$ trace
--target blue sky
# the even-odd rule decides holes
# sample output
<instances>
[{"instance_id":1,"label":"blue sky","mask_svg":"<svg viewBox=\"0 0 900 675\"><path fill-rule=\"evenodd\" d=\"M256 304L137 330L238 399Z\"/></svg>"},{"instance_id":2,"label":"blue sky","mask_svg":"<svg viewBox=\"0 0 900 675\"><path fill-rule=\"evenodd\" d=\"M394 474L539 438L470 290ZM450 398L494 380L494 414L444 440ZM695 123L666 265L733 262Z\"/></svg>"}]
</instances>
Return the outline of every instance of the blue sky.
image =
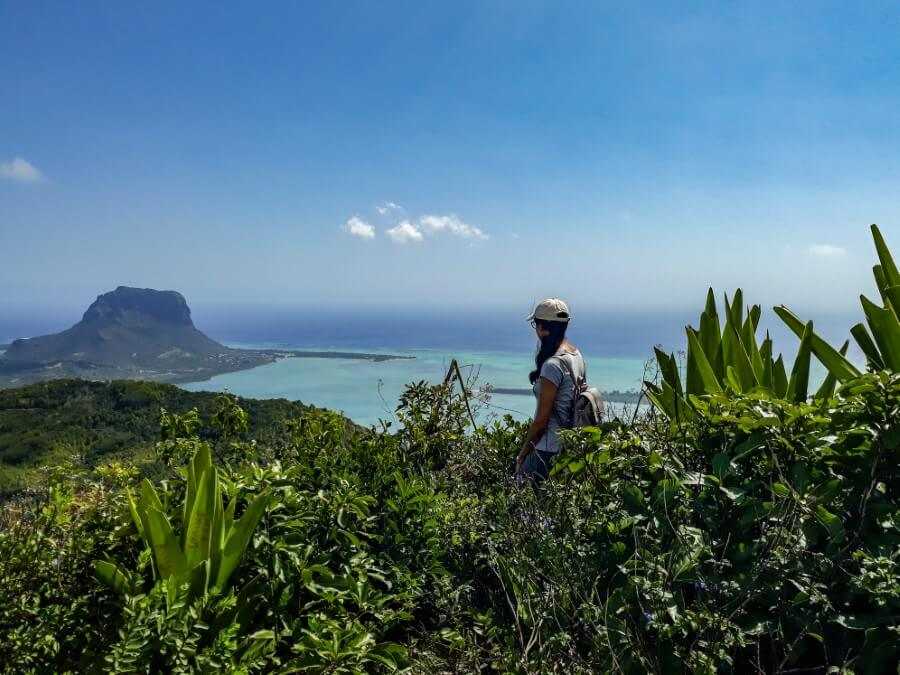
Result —
<instances>
[{"instance_id":1,"label":"blue sky","mask_svg":"<svg viewBox=\"0 0 900 675\"><path fill-rule=\"evenodd\" d=\"M743 285L751 299L835 313L853 310L860 291L870 292L873 254L866 225L876 221L900 253L900 10L895 3L566 3L110 3L0 3L0 311L30 306L83 308L97 294L121 284L181 290L192 303L314 305L425 308L526 308L538 297L561 294L580 308L650 309L700 307L708 284L724 290Z\"/></svg>"}]
</instances>

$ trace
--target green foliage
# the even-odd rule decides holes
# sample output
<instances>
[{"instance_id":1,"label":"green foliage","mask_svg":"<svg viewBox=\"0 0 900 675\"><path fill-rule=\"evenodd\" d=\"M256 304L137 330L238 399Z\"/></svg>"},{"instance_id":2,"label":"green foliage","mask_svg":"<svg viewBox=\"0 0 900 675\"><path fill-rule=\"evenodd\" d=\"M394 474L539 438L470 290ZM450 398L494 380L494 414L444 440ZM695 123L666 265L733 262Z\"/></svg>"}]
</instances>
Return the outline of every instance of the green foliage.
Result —
<instances>
[{"instance_id":1,"label":"green foliage","mask_svg":"<svg viewBox=\"0 0 900 675\"><path fill-rule=\"evenodd\" d=\"M166 513L163 503L152 484L145 478L141 485L140 497L136 500L126 488L129 509L138 532L151 552L159 585L165 586L170 607L174 605L182 586L187 586L189 600L203 597L208 593L214 595L225 589L249 542L252 534L264 512L268 501L268 493L258 494L250 503L241 518L235 521L235 510L238 498L233 496L228 506L224 505L218 476L208 445L201 443L186 469L186 484L181 516L181 536L177 537ZM114 589L125 594L134 594L134 586L129 577L112 562L103 560L95 563L96 574Z\"/></svg>"},{"instance_id":2,"label":"green foliage","mask_svg":"<svg viewBox=\"0 0 900 675\"><path fill-rule=\"evenodd\" d=\"M224 392L215 398L215 411L211 419L211 425L220 431L223 439L231 440L250 430L250 416L240 407L237 397Z\"/></svg>"},{"instance_id":3,"label":"green foliage","mask_svg":"<svg viewBox=\"0 0 900 675\"><path fill-rule=\"evenodd\" d=\"M119 381L109 383L72 380L59 380L15 389L0 389L0 496L45 484L40 467L65 463L74 455L79 455L91 467L117 460L141 464L144 474L158 476L162 468L150 465L158 458L165 465L182 466L197 448L179 439L191 439L198 431L220 459L230 459L245 452L235 450L231 445L251 432L257 441L266 445L280 445L285 421L302 417L311 407L283 400L237 400L249 426L246 431L240 422L226 430L209 424L204 429L201 421L215 418L222 395L202 392L189 392L172 385L147 382Z\"/></svg>"},{"instance_id":4,"label":"green foliage","mask_svg":"<svg viewBox=\"0 0 900 675\"><path fill-rule=\"evenodd\" d=\"M114 628L120 611L113 594L94 577L92 562L95 557L121 554L123 548L116 535L118 516L123 500L121 493L109 492L102 483L90 479L71 465L51 479L41 498L26 494L6 503L0 513L0 672L56 672L87 670L103 660L104 654L116 637Z\"/></svg>"},{"instance_id":5,"label":"green foliage","mask_svg":"<svg viewBox=\"0 0 900 675\"><path fill-rule=\"evenodd\" d=\"M212 397L193 420L191 398L167 411L154 479L138 482L147 466L122 460L89 462L74 441L66 463L42 472L43 484L0 507L0 669L32 671L414 673L451 672L662 673L829 672L874 674L895 672L900 655L900 380L876 337L868 373L846 370L843 350L827 349L808 325L800 324L801 348L789 374L767 338L757 344L758 307L745 312L738 292L720 317L711 295L697 329L690 329L684 382L674 356L657 353L662 381L651 392L657 406L628 424L618 420L568 433L549 480L537 487L517 487L510 469L526 428L508 416L473 431L463 399L452 387L416 383L407 388L397 411L400 429L362 430L335 413L290 407L277 432L250 439L260 425L243 425L243 401ZM808 390L812 354L834 367L817 392ZM896 274L882 241L879 279ZM886 312L892 286L882 284Z\"/></svg>"},{"instance_id":6,"label":"green foliage","mask_svg":"<svg viewBox=\"0 0 900 675\"><path fill-rule=\"evenodd\" d=\"M851 327L851 334L866 357L870 369L900 372L900 274L884 239L876 225L872 225L871 229L879 262L873 269L874 278L883 303L879 305L861 294L860 299L868 327L861 322ZM812 335L811 349L835 379L843 383L858 377L861 373L843 355L817 336ZM800 335L802 322L784 306L774 308L776 312L794 332Z\"/></svg>"},{"instance_id":7,"label":"green foliage","mask_svg":"<svg viewBox=\"0 0 900 675\"><path fill-rule=\"evenodd\" d=\"M812 323L804 326L800 332L801 342L795 362L788 378L782 355L775 356L772 341L767 333L761 345L756 335L761 313L760 306L754 305L743 315L743 292L738 288L731 303L725 295L724 325L720 321L713 290L709 289L705 308L700 317L699 330L687 326L686 380L683 386L676 357L655 349L661 377L661 383L645 382L646 393L655 406L676 422L690 419L695 414L697 396L715 395L724 392L734 395L754 393L803 403L808 397L810 364L814 335ZM826 396L829 392L826 386L816 396Z\"/></svg>"},{"instance_id":8,"label":"green foliage","mask_svg":"<svg viewBox=\"0 0 900 675\"><path fill-rule=\"evenodd\" d=\"M833 397L807 403L725 391L695 399L691 420L676 425L655 415L572 433L550 480L538 489L515 487L509 466L524 429L510 417L462 435L466 407L440 399L430 387L411 387L399 412L407 426L395 434L361 432L334 413L312 411L286 425L277 447L257 446L251 460L214 470L212 454L204 444L187 466L168 469L163 481L133 485L138 476L126 465L89 470L70 466L46 473L51 484L34 504L6 505L1 539L0 592L7 608L0 624L1 661L47 670L387 672L407 668L414 672L734 672L837 668L857 672L883 673L898 656L900 509L898 505L900 375L869 373L836 389ZM231 515L253 514L251 495L267 495L267 505L241 542L233 570L222 576L224 548L213 548ZM429 438L426 429L441 434L443 447Z\"/></svg>"}]
</instances>

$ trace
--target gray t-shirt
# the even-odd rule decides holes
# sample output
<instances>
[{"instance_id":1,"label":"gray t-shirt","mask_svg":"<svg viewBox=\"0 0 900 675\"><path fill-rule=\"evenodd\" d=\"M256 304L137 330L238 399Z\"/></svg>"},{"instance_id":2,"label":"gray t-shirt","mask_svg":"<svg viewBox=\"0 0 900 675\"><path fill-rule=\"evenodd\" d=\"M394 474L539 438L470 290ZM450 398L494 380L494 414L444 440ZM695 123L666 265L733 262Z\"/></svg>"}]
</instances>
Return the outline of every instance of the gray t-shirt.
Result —
<instances>
[{"instance_id":1,"label":"gray t-shirt","mask_svg":"<svg viewBox=\"0 0 900 675\"><path fill-rule=\"evenodd\" d=\"M534 384L533 389L535 395L539 401L541 382L545 378L558 386L553 408L547 430L540 440L535 444L535 448L542 451L556 453L560 451L560 445L558 435L558 429L567 427L570 421L575 397L575 384L569 374L569 370L560 360L564 358L568 361L576 377L586 379L586 368L582 355L578 350L572 353L561 350L553 356L547 359L541 369L539 377Z\"/></svg>"}]
</instances>

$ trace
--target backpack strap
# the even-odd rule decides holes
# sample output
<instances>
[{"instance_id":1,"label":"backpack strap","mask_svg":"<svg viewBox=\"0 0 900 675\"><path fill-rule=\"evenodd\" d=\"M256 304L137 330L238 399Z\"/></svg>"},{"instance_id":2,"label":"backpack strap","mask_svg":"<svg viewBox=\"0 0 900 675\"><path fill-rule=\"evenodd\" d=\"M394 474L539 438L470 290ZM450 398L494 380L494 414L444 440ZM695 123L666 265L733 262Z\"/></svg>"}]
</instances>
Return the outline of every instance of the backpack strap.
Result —
<instances>
[{"instance_id":1,"label":"backpack strap","mask_svg":"<svg viewBox=\"0 0 900 675\"><path fill-rule=\"evenodd\" d=\"M563 352L555 355L563 365L572 380L573 394L568 423L564 426L571 428L574 424L574 420L577 400L580 393L583 388L584 378L576 378L572 364L564 356L573 354Z\"/></svg>"},{"instance_id":2,"label":"backpack strap","mask_svg":"<svg viewBox=\"0 0 900 675\"><path fill-rule=\"evenodd\" d=\"M571 379L577 395L578 390L585 381L584 377L576 378L572 365L568 360L563 357L568 356L574 356L574 354L567 352L557 353L556 355L563 364Z\"/></svg>"}]
</instances>

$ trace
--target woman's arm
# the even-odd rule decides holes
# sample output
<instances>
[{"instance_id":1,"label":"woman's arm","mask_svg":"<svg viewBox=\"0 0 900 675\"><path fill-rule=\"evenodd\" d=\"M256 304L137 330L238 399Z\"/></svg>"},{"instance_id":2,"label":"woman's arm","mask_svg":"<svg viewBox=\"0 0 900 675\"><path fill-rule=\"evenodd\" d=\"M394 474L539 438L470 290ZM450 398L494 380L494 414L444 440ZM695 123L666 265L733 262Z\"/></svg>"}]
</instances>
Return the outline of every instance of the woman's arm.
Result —
<instances>
[{"instance_id":1,"label":"woman's arm","mask_svg":"<svg viewBox=\"0 0 900 675\"><path fill-rule=\"evenodd\" d=\"M541 378L540 394L534 419L529 428L525 440L516 460L518 469L527 456L534 450L534 444L540 440L546 431L552 411L558 387L555 383L546 378Z\"/></svg>"}]
</instances>

